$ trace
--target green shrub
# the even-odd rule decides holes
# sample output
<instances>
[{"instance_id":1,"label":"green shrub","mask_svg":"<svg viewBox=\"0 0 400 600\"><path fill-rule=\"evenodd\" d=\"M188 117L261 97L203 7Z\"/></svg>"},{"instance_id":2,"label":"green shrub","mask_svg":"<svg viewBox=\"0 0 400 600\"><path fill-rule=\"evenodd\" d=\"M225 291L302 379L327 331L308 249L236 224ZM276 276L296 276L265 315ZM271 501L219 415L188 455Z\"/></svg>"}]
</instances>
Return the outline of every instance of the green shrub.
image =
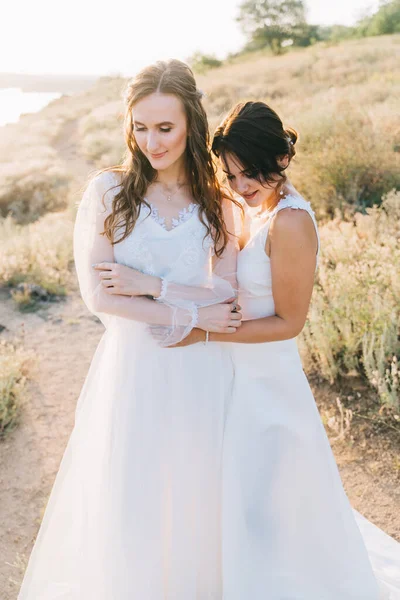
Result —
<instances>
[{"instance_id":1,"label":"green shrub","mask_svg":"<svg viewBox=\"0 0 400 600\"><path fill-rule=\"evenodd\" d=\"M200 52L195 52L188 60L188 62L192 68L194 72L199 73L206 73L208 70L216 68L221 67L223 63L221 60L217 59L215 55L211 55L203 54Z\"/></svg>"},{"instance_id":2,"label":"green shrub","mask_svg":"<svg viewBox=\"0 0 400 600\"><path fill-rule=\"evenodd\" d=\"M400 0L383 0L378 10L372 15L363 19L358 25L357 30L360 35L369 36L377 36L389 34L400 33Z\"/></svg>"}]
</instances>

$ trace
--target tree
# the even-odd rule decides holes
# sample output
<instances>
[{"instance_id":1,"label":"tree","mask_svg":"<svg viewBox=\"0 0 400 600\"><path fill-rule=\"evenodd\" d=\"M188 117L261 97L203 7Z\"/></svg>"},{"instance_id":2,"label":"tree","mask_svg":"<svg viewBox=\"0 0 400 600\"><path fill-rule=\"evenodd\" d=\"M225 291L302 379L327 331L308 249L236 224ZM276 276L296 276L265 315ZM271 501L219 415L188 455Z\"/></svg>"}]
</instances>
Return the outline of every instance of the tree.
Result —
<instances>
[{"instance_id":1,"label":"tree","mask_svg":"<svg viewBox=\"0 0 400 600\"><path fill-rule=\"evenodd\" d=\"M237 19L241 26L244 33L248 36L249 40L247 48L251 50L269 46L276 55L282 53L282 43L289 40L295 41L297 33L302 37L306 25L305 12L305 8L303 0L245 0L239 7L239 15Z\"/></svg>"},{"instance_id":2,"label":"tree","mask_svg":"<svg viewBox=\"0 0 400 600\"><path fill-rule=\"evenodd\" d=\"M358 26L361 35L372 36L388 34L392 34L400 32L400 0L382 1L378 10L373 15L362 20Z\"/></svg>"},{"instance_id":3,"label":"tree","mask_svg":"<svg viewBox=\"0 0 400 600\"><path fill-rule=\"evenodd\" d=\"M194 71L201 74L204 73L210 69L215 68L222 66L223 62L215 57L215 55L211 55L203 54L200 52L195 52L187 61Z\"/></svg>"}]
</instances>

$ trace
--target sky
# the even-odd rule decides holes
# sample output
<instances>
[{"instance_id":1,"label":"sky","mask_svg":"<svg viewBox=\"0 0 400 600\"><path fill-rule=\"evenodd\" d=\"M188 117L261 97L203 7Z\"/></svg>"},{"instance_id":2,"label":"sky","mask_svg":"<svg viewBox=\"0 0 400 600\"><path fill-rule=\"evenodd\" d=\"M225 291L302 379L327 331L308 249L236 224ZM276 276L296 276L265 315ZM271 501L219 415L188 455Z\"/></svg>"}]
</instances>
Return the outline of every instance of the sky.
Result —
<instances>
[{"instance_id":1,"label":"sky","mask_svg":"<svg viewBox=\"0 0 400 600\"><path fill-rule=\"evenodd\" d=\"M130 76L139 68L156 60L173 57L185 60L197 51L214 54L220 58L238 50L244 45L245 40L235 19L238 13L239 0L116 0L70 0L62 2L58 0L4 0L0 9L0 72L44 74L121 74ZM306 0L309 23L352 25L367 8L377 8L379 0Z\"/></svg>"}]
</instances>

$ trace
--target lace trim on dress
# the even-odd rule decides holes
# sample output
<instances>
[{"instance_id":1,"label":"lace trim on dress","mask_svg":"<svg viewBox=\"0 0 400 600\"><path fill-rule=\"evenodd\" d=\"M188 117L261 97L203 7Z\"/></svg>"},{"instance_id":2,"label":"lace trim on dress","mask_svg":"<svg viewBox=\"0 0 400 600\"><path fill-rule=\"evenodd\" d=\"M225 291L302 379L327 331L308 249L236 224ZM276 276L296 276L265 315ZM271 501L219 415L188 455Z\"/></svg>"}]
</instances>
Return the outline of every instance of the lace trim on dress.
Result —
<instances>
[{"instance_id":1,"label":"lace trim on dress","mask_svg":"<svg viewBox=\"0 0 400 600\"><path fill-rule=\"evenodd\" d=\"M310 215L314 224L316 232L318 245L317 250L317 266L320 252L320 239L315 214L311 206L311 202L310 202L300 197L293 196L295 195L288 194L287 196L282 197L275 208L271 212L271 216L274 215L281 210L285 208L290 208L300 210L306 210Z\"/></svg>"},{"instance_id":2,"label":"lace trim on dress","mask_svg":"<svg viewBox=\"0 0 400 600\"><path fill-rule=\"evenodd\" d=\"M198 309L196 305L193 305L191 311L191 323L190 325L192 329L196 327L197 327L199 318Z\"/></svg>"},{"instance_id":3,"label":"lace trim on dress","mask_svg":"<svg viewBox=\"0 0 400 600\"><path fill-rule=\"evenodd\" d=\"M195 203L191 203L189 206L185 207L178 212L178 217L171 220L172 225L171 230L177 227L190 219L197 205ZM151 208L151 216L161 227L167 231L169 231L166 225L166 217L160 217L159 213L158 208L151 203L149 203Z\"/></svg>"},{"instance_id":4,"label":"lace trim on dress","mask_svg":"<svg viewBox=\"0 0 400 600\"><path fill-rule=\"evenodd\" d=\"M257 229L257 234L253 237L257 237L258 242L264 249L269 232L270 225L273 217L282 209L289 208L307 211L312 219L315 227L318 242L317 255L317 266L319 257L321 244L316 218L310 202L301 197L296 196L288 193L286 196L281 197L275 207L256 216L257 220L259 220L259 226ZM250 244L251 238L244 248L242 250Z\"/></svg>"},{"instance_id":5,"label":"lace trim on dress","mask_svg":"<svg viewBox=\"0 0 400 600\"><path fill-rule=\"evenodd\" d=\"M161 278L161 291L159 296L158 297L154 297L155 300L160 301L164 300L166 296L168 284L166 279L165 278Z\"/></svg>"},{"instance_id":6,"label":"lace trim on dress","mask_svg":"<svg viewBox=\"0 0 400 600\"><path fill-rule=\"evenodd\" d=\"M310 202L302 198L297 198L296 196L288 194L280 199L277 205L273 211L271 211L271 215L278 207L281 209L285 208L302 209L306 208L302 205L305 203L308 211L315 215Z\"/></svg>"}]
</instances>

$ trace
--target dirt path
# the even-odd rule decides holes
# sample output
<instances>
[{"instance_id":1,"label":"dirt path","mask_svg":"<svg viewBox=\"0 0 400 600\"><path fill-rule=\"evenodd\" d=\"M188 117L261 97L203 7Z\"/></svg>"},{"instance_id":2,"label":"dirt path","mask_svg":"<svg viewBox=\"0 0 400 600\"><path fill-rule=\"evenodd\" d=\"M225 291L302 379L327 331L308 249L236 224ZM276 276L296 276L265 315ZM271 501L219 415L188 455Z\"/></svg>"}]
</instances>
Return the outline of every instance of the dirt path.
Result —
<instances>
[{"instance_id":1,"label":"dirt path","mask_svg":"<svg viewBox=\"0 0 400 600\"><path fill-rule=\"evenodd\" d=\"M103 331L102 326L89 314L78 296L73 296L66 302L52 305L48 310L33 314L16 313L10 300L3 302L0 311L0 324L7 324L7 338L20 334L22 327L25 332L25 347L33 350L36 356L36 366L33 379L25 390L26 402L21 417L20 425L0 445L0 521L2 525L2 535L0 539L0 587L2 600L12 600L16 598L24 566L28 557L64 450L73 427L75 405L96 345Z\"/></svg>"},{"instance_id":2,"label":"dirt path","mask_svg":"<svg viewBox=\"0 0 400 600\"><path fill-rule=\"evenodd\" d=\"M60 158L65 162L67 169L73 176L72 191L76 192L86 180L90 171L95 169L94 163L89 162L82 156L80 148L79 120L71 120L65 122L56 138L53 141L53 147L58 153Z\"/></svg>"}]
</instances>

